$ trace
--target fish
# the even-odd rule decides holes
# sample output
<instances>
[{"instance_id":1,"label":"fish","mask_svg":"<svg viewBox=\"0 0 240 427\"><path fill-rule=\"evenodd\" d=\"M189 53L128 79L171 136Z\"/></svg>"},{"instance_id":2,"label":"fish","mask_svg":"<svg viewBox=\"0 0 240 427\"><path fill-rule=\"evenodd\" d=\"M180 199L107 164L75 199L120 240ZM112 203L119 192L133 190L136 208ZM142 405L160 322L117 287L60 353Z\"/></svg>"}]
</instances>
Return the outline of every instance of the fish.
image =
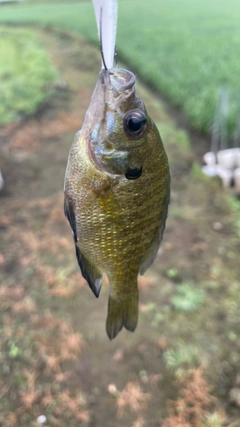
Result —
<instances>
[{"instance_id":1,"label":"fish","mask_svg":"<svg viewBox=\"0 0 240 427\"><path fill-rule=\"evenodd\" d=\"M138 319L138 289L137 282L138 274L144 274L156 257L164 230L168 209L170 189L170 178L168 160L157 128L147 112L144 104L135 91L135 75L129 71L119 68L101 70L82 128L76 135L69 154L64 187L64 212L72 228L78 262L82 273L96 297L99 297L103 276L108 275L110 287L106 328L109 338L113 339L123 327L130 331L135 331Z\"/></svg>"},{"instance_id":2,"label":"fish","mask_svg":"<svg viewBox=\"0 0 240 427\"><path fill-rule=\"evenodd\" d=\"M102 49L100 24L100 44L103 64L81 129L75 136L69 154L64 183L64 213L70 224L74 240L77 260L83 276L96 297L99 297L104 276L108 276L109 288L108 312L106 323L106 333L111 340L116 337L123 327L132 332L136 329L138 318L138 274L143 275L153 262L157 254L164 231L170 196L170 177L168 159L158 129L148 114L145 106L135 89L135 76L131 71L115 66L110 67L113 56L106 63Z\"/></svg>"}]
</instances>

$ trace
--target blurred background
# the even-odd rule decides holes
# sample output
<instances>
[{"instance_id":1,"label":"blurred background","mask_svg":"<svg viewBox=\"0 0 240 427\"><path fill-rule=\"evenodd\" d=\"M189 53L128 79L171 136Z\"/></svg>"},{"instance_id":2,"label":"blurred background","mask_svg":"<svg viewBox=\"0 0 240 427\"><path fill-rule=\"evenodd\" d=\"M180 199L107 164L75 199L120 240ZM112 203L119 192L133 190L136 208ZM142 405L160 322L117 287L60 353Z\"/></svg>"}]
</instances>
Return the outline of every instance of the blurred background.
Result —
<instances>
[{"instance_id":1,"label":"blurred background","mask_svg":"<svg viewBox=\"0 0 240 427\"><path fill-rule=\"evenodd\" d=\"M0 171L0 317L0 425L4 427L59 426L130 427L240 427L240 267L239 263L240 235L238 171L240 83L240 3L236 0L148 0L119 0L119 12L117 42L119 65L133 71L137 78L137 90L158 127L169 158L171 173L171 202L163 241L154 264L139 281L140 295L140 316L137 330L132 334L124 330L110 343L105 331L107 309L108 287L104 287L97 301L79 272L70 229L63 213L63 182L69 149L76 131L80 129L97 79L101 64L93 6L90 1L33 1L0 1ZM212 173L213 178L202 173L203 155L210 152L209 166L221 166L219 158L227 153L231 158L223 172Z\"/></svg>"}]
</instances>

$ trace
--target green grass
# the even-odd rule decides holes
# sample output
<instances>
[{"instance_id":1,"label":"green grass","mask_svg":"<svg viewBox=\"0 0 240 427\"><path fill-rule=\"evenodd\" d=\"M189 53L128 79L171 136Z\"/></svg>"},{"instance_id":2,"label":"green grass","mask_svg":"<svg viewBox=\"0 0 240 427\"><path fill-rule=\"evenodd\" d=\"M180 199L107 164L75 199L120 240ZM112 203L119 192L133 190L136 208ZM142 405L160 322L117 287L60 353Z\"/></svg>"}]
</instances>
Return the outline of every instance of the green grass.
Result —
<instances>
[{"instance_id":1,"label":"green grass","mask_svg":"<svg viewBox=\"0 0 240 427\"><path fill-rule=\"evenodd\" d=\"M172 302L173 306L175 309L186 313L195 311L199 306L201 306L204 301L205 295L203 290L190 283L186 282L182 284L177 286L176 290L176 294L172 297Z\"/></svg>"},{"instance_id":2,"label":"green grass","mask_svg":"<svg viewBox=\"0 0 240 427\"><path fill-rule=\"evenodd\" d=\"M240 3L236 0L230 0L226 3L222 0L173 0L169 2L161 0L153 0L149 3L144 0L119 1L119 19L117 44L121 59L129 63L137 74L167 97L176 105L182 108L186 113L192 125L201 130L208 131L212 123L218 90L222 88L228 91L230 97L229 120L233 129L235 120L237 99L240 86L239 78L240 72L240 58L238 54L240 39ZM89 40L97 42L97 36L95 19L91 2L80 2L67 4L25 4L2 8L0 16L0 22L37 23L52 25L84 35Z\"/></svg>"},{"instance_id":3,"label":"green grass","mask_svg":"<svg viewBox=\"0 0 240 427\"><path fill-rule=\"evenodd\" d=\"M0 125L5 125L11 122L19 119L26 115L34 113L42 102L46 100L49 94L50 85L56 77L56 72L51 63L48 55L33 31L29 29L12 29L2 28L0 31L0 79L1 83L0 100Z\"/></svg>"}]
</instances>

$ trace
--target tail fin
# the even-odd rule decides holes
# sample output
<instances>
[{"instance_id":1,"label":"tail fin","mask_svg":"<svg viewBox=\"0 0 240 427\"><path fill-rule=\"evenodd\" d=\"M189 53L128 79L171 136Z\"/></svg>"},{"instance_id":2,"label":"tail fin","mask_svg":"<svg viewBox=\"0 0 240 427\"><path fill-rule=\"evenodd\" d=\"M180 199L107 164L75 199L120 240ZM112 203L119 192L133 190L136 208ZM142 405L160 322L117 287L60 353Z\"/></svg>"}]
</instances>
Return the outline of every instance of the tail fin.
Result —
<instances>
[{"instance_id":1,"label":"tail fin","mask_svg":"<svg viewBox=\"0 0 240 427\"><path fill-rule=\"evenodd\" d=\"M127 298L122 300L117 299L116 296L109 295L108 308L108 313L106 325L106 330L108 335L111 340L116 337L118 333L119 333L123 326L128 330L132 332L136 329L137 324L138 320L138 292L136 291L135 295L131 295Z\"/></svg>"}]
</instances>

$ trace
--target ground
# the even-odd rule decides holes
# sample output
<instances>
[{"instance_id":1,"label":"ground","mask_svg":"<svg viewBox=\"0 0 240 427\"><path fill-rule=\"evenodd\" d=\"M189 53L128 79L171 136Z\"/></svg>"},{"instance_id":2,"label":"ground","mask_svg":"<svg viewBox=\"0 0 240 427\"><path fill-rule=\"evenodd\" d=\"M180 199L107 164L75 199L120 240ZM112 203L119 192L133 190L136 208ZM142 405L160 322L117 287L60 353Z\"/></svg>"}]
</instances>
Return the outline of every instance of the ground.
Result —
<instances>
[{"instance_id":1,"label":"ground","mask_svg":"<svg viewBox=\"0 0 240 427\"><path fill-rule=\"evenodd\" d=\"M96 299L81 276L75 257L71 231L63 213L63 181L69 149L75 133L80 128L98 75L100 62L98 51L81 39L55 31L46 30L39 33L61 77L53 99L33 117L0 129L1 153L0 163L6 182L5 188L0 194L0 230L2 235L0 243L1 348L0 361L2 376L0 380L0 421L2 426L35 426L37 417L43 414L47 417L47 426L75 426L82 425L102 427L217 426L239 426L240 411L239 350L238 336L240 332L239 311L239 249L240 225L238 221L239 201L222 190L221 183L204 177L199 166L199 150L195 151L196 140L191 143L184 131L177 126L158 98L141 85L137 86L139 94L145 102L149 113L159 128L169 157L171 172L171 203L164 239L155 262L144 277L139 279L140 297L140 317L137 329L133 334L123 330L114 341L110 342L105 331L108 291L107 287L103 287L100 298Z\"/></svg>"}]
</instances>

